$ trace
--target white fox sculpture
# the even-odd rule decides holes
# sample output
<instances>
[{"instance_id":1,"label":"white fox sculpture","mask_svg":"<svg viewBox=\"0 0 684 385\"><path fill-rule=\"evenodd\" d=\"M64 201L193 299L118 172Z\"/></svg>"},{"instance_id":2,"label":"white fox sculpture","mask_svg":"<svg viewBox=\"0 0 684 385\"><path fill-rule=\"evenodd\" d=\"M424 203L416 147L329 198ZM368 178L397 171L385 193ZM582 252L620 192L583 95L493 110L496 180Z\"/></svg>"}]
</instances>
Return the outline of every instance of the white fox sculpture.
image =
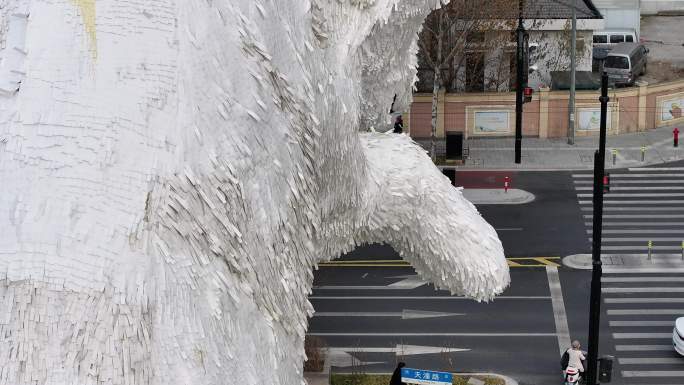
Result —
<instances>
[{"instance_id":1,"label":"white fox sculpture","mask_svg":"<svg viewBox=\"0 0 684 385\"><path fill-rule=\"evenodd\" d=\"M359 132L388 125L388 109L397 93L396 109L406 109L415 72L416 35L426 14L439 4L433 0L0 0L0 371L0 385L220 385L302 384L303 342L312 308L308 300L316 265L368 242L387 242L411 263L422 277L441 288L479 300L490 300L509 284L508 268L495 232L406 135Z\"/></svg>"}]
</instances>

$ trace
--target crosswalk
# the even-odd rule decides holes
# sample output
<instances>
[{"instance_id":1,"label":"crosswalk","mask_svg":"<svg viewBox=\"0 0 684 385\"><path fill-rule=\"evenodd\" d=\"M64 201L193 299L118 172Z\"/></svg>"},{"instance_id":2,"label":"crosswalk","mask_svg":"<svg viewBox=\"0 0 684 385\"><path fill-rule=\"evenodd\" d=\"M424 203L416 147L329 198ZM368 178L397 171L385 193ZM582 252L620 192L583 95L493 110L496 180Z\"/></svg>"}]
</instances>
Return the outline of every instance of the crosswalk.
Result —
<instances>
[{"instance_id":1,"label":"crosswalk","mask_svg":"<svg viewBox=\"0 0 684 385\"><path fill-rule=\"evenodd\" d=\"M603 254L633 255L648 254L650 241L652 257L681 255L684 245L684 167L659 167L657 168L631 168L625 171L610 173L610 190L604 196L604 203L602 249ZM584 219L588 239L591 241L593 216L592 212L593 178L592 172L573 174L573 180Z\"/></svg>"},{"instance_id":2,"label":"crosswalk","mask_svg":"<svg viewBox=\"0 0 684 385\"><path fill-rule=\"evenodd\" d=\"M675 352L672 345L672 332L676 318L684 315L684 264L665 268L656 265L626 270L619 268L605 268L602 283L603 306L614 348L620 384L684 384L684 359ZM636 168L610 173L610 190L604 196L604 205L602 239L602 255L607 256L627 256L642 257L648 255L650 241L652 259L661 261L681 259L684 236L684 167L659 167L655 168ZM592 201L593 177L591 173L573 174L573 180L584 219L587 237L591 243L593 211Z\"/></svg>"},{"instance_id":3,"label":"crosswalk","mask_svg":"<svg viewBox=\"0 0 684 385\"><path fill-rule=\"evenodd\" d=\"M676 318L684 315L684 299L680 293L684 291L684 274L671 273L666 268L657 273L630 273L618 270L608 270L603 278L602 291L604 307L616 356L617 366L622 380L616 382L622 384L684 384L684 359L675 352L672 345L672 333Z\"/></svg>"}]
</instances>

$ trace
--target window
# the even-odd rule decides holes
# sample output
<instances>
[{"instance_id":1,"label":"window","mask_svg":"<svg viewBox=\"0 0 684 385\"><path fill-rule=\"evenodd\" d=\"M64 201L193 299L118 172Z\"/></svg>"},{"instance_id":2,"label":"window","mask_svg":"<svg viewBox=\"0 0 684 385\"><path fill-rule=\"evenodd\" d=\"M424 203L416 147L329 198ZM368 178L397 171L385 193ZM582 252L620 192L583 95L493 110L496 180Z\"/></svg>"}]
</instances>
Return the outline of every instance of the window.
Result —
<instances>
[{"instance_id":1,"label":"window","mask_svg":"<svg viewBox=\"0 0 684 385\"><path fill-rule=\"evenodd\" d=\"M631 35L626 35L625 37L625 41L628 42L634 42L633 36Z\"/></svg>"},{"instance_id":2,"label":"window","mask_svg":"<svg viewBox=\"0 0 684 385\"><path fill-rule=\"evenodd\" d=\"M629 61L627 57L621 56L611 56L609 55L606 60L605 65L604 67L608 68L623 69L629 69Z\"/></svg>"},{"instance_id":3,"label":"window","mask_svg":"<svg viewBox=\"0 0 684 385\"><path fill-rule=\"evenodd\" d=\"M593 43L607 43L607 36L605 35L594 35L593 38Z\"/></svg>"},{"instance_id":4,"label":"window","mask_svg":"<svg viewBox=\"0 0 684 385\"><path fill-rule=\"evenodd\" d=\"M610 43L620 43L624 42L624 35L611 35L610 38Z\"/></svg>"}]
</instances>

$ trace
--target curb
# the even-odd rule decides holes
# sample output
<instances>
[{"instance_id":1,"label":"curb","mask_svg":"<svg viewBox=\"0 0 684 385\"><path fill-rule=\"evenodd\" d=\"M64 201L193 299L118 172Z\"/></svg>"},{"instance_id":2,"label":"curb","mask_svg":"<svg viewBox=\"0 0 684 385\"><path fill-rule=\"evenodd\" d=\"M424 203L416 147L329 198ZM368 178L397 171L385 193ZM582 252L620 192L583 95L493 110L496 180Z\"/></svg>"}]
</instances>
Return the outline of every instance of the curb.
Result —
<instances>
[{"instance_id":1,"label":"curb","mask_svg":"<svg viewBox=\"0 0 684 385\"><path fill-rule=\"evenodd\" d=\"M461 191L463 195L467 200L476 205L502 204L506 205L521 204L526 204L535 200L535 195L527 191L519 189L510 189L506 193L502 188L492 189L469 189L463 188Z\"/></svg>"},{"instance_id":2,"label":"curb","mask_svg":"<svg viewBox=\"0 0 684 385\"><path fill-rule=\"evenodd\" d=\"M510 377L503 375L495 373L452 373L454 374L464 376L487 376L494 377L502 379L505 383L505 385L519 385L518 381ZM366 374L385 375L392 375L392 372L386 372L382 373L368 373ZM312 379L316 377L323 377L318 373L308 376L312 378ZM348 373L338 372L335 374L352 374ZM314 385L314 382L307 381L310 385ZM304 378L307 379L307 376L305 372ZM325 375L325 376L327 380L327 375Z\"/></svg>"}]
</instances>

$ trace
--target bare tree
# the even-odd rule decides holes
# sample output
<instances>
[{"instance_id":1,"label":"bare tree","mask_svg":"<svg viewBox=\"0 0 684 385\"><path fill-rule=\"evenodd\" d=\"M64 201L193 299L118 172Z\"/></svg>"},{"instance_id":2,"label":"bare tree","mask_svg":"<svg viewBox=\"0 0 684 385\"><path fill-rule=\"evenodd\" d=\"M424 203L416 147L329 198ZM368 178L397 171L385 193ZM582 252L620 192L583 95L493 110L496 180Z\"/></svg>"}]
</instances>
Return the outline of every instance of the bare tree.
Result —
<instances>
[{"instance_id":1,"label":"bare tree","mask_svg":"<svg viewBox=\"0 0 684 385\"><path fill-rule=\"evenodd\" d=\"M438 93L446 85L452 85L462 80L458 76L464 66L471 69L480 68L485 64L485 53L495 47L500 47L510 41L509 34L501 32L512 30L512 19L510 0L484 0L480 1L464 0L453 0L446 5L445 0L440 0L441 8L431 13L426 20L419 38L419 73L421 88L429 84L426 74L432 74L432 111L430 155L436 162L436 138ZM484 89L485 80L483 73L481 79L466 72L466 85L480 84ZM470 71L474 74L480 71ZM491 15L498 15L494 19Z\"/></svg>"}]
</instances>

